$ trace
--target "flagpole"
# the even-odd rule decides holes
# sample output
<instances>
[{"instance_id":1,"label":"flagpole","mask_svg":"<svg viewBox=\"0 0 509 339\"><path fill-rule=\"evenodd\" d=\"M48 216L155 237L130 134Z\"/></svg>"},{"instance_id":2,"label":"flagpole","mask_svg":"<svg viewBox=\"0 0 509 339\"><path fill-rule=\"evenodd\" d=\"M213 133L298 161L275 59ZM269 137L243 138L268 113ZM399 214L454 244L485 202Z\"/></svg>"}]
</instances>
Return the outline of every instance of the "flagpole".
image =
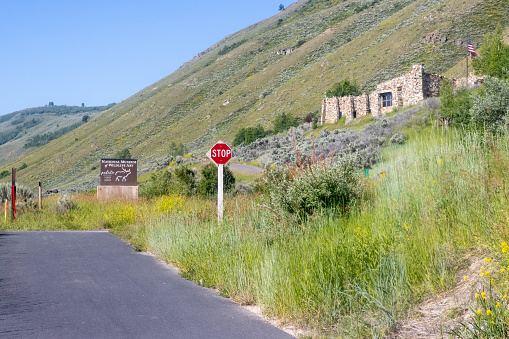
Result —
<instances>
[{"instance_id":1,"label":"flagpole","mask_svg":"<svg viewBox=\"0 0 509 339\"><path fill-rule=\"evenodd\" d=\"M469 89L468 84L468 57L470 53L469 54L468 48L468 44L469 38L467 34L467 46L466 63L466 87L467 91Z\"/></svg>"}]
</instances>

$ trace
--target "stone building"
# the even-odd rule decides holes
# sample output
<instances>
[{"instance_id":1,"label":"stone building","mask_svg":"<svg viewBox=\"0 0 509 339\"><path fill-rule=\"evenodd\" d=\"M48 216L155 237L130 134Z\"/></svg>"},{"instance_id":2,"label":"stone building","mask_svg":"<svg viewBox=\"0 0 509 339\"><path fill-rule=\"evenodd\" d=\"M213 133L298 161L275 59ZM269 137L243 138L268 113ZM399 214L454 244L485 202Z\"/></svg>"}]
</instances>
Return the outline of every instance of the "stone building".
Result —
<instances>
[{"instance_id":1,"label":"stone building","mask_svg":"<svg viewBox=\"0 0 509 339\"><path fill-rule=\"evenodd\" d=\"M424 73L424 68L422 64L417 64L412 66L412 70L408 73L404 75L382 83L377 86L376 90L368 94L365 93L359 96L350 96L326 98L322 100L321 123L335 123L342 115L346 115L346 123L350 122L357 117L364 116L370 114L376 117L390 112L396 108L416 104L429 97L439 96L440 87L445 77L440 75ZM465 78L461 79L449 79L454 90L455 89L465 85ZM469 85L477 85L481 83L483 78L475 76L471 74L468 80Z\"/></svg>"}]
</instances>

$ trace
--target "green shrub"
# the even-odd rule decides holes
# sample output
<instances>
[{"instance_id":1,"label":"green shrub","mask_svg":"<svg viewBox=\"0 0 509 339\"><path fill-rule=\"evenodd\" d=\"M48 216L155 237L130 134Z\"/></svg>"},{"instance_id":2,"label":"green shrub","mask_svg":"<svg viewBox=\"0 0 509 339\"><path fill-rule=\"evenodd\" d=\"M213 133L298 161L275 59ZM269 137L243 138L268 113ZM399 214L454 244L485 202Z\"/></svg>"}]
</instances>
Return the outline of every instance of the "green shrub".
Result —
<instances>
[{"instance_id":1,"label":"green shrub","mask_svg":"<svg viewBox=\"0 0 509 339\"><path fill-rule=\"evenodd\" d=\"M465 87L461 88L454 92L450 83L446 78L442 83L440 91L440 99L439 112L450 124L458 126L461 125L468 125L471 121L470 109L472 105L472 100L469 92Z\"/></svg>"},{"instance_id":2,"label":"green shrub","mask_svg":"<svg viewBox=\"0 0 509 339\"><path fill-rule=\"evenodd\" d=\"M197 189L198 194L205 197L209 197L217 194L218 176L218 170L216 165L210 163L203 167L201 172L202 178L199 183ZM223 171L223 188L224 192L228 192L232 191L235 187L235 178L233 174L227 166L224 166Z\"/></svg>"},{"instance_id":3,"label":"green shrub","mask_svg":"<svg viewBox=\"0 0 509 339\"><path fill-rule=\"evenodd\" d=\"M326 91L326 96L329 97L341 97L345 96L352 95L356 96L361 94L360 88L355 81L351 81L348 79L344 79L344 80L335 84L334 84L333 88L330 89Z\"/></svg>"},{"instance_id":4,"label":"green shrub","mask_svg":"<svg viewBox=\"0 0 509 339\"><path fill-rule=\"evenodd\" d=\"M0 179L5 177L9 176L10 172L8 170L4 170L0 172Z\"/></svg>"},{"instance_id":5,"label":"green shrub","mask_svg":"<svg viewBox=\"0 0 509 339\"><path fill-rule=\"evenodd\" d=\"M405 143L406 141L406 137L403 133L399 132L396 132L390 139L390 144L400 144L400 145Z\"/></svg>"},{"instance_id":6,"label":"green shrub","mask_svg":"<svg viewBox=\"0 0 509 339\"><path fill-rule=\"evenodd\" d=\"M279 133L283 132L287 130L291 127L295 127L299 125L299 119L294 117L289 114L288 114L283 113L277 116L276 117L274 123L274 133Z\"/></svg>"},{"instance_id":7,"label":"green shrub","mask_svg":"<svg viewBox=\"0 0 509 339\"><path fill-rule=\"evenodd\" d=\"M248 40L244 39L243 40L236 42L230 45L227 45L221 48L218 52L218 54L219 56L224 55L243 44Z\"/></svg>"},{"instance_id":8,"label":"green shrub","mask_svg":"<svg viewBox=\"0 0 509 339\"><path fill-rule=\"evenodd\" d=\"M235 147L243 143L245 144L243 145L248 145L260 138L263 138L266 134L265 130L264 129L261 125L259 125L255 127L251 127L243 128L236 134L232 145Z\"/></svg>"},{"instance_id":9,"label":"green shrub","mask_svg":"<svg viewBox=\"0 0 509 339\"><path fill-rule=\"evenodd\" d=\"M131 159L131 157L132 157L130 152L129 149L126 148L122 150L117 152L114 157L117 159Z\"/></svg>"},{"instance_id":10,"label":"green shrub","mask_svg":"<svg viewBox=\"0 0 509 339\"><path fill-rule=\"evenodd\" d=\"M301 221L307 216L325 208L332 208L342 213L347 211L351 205L361 196L364 182L359 173L357 156L349 156L332 163L330 159L319 161L299 161L282 173L273 172L269 180L269 192L271 208L279 214L290 220L296 218Z\"/></svg>"},{"instance_id":11,"label":"green shrub","mask_svg":"<svg viewBox=\"0 0 509 339\"><path fill-rule=\"evenodd\" d=\"M502 33L502 29L500 23L493 33L486 35L484 43L482 47L479 51L479 55L473 59L472 64L477 74L491 76L503 79L509 79L509 47L503 43Z\"/></svg>"},{"instance_id":12,"label":"green shrub","mask_svg":"<svg viewBox=\"0 0 509 339\"><path fill-rule=\"evenodd\" d=\"M166 195L178 194L181 195L192 195L196 190L196 184L194 172L185 166L177 166L173 171L173 173L166 169L153 173L148 183L140 187L140 195L149 198Z\"/></svg>"},{"instance_id":13,"label":"green shrub","mask_svg":"<svg viewBox=\"0 0 509 339\"><path fill-rule=\"evenodd\" d=\"M18 186L17 184L16 189L16 195L17 201L25 201L25 202L34 197L33 192L28 188L20 185ZM0 183L0 201L3 203L7 198L7 200L11 200L12 196L12 187L10 184L4 183Z\"/></svg>"},{"instance_id":14,"label":"green shrub","mask_svg":"<svg viewBox=\"0 0 509 339\"><path fill-rule=\"evenodd\" d=\"M181 144L177 144L174 142L172 142L170 146L170 148L169 152L170 156L183 156L185 153L186 155L187 150L184 144L180 143Z\"/></svg>"},{"instance_id":15,"label":"green shrub","mask_svg":"<svg viewBox=\"0 0 509 339\"><path fill-rule=\"evenodd\" d=\"M140 187L140 195L145 197L150 198L157 196L167 195L171 193L172 182L171 181L172 177L171 173L166 169L162 170L151 174L149 182L144 185Z\"/></svg>"},{"instance_id":16,"label":"green shrub","mask_svg":"<svg viewBox=\"0 0 509 339\"><path fill-rule=\"evenodd\" d=\"M484 83L484 85L479 95L473 96L472 105L470 112L473 121L480 127L484 127L493 132L501 131L509 126L509 80L502 80L492 77L487 77Z\"/></svg>"}]
</instances>

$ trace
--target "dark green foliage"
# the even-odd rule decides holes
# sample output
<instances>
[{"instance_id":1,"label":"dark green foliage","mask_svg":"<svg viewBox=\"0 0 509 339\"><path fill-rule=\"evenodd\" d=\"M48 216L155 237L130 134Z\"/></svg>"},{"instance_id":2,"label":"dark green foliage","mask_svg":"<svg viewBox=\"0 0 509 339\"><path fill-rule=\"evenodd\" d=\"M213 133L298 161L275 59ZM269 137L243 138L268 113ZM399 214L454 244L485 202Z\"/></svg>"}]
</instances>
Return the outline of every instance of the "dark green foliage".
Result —
<instances>
[{"instance_id":1,"label":"dark green foliage","mask_svg":"<svg viewBox=\"0 0 509 339\"><path fill-rule=\"evenodd\" d=\"M268 176L270 203L273 210L281 216L290 220L301 221L307 216L315 213L325 208L331 208L341 212L347 212L353 203L361 197L364 185L363 179L359 174L358 159L354 156L349 156L340 159L336 162L325 161L313 163L312 161L303 160L292 165L287 170L271 172Z\"/></svg>"},{"instance_id":2,"label":"dark green foliage","mask_svg":"<svg viewBox=\"0 0 509 339\"><path fill-rule=\"evenodd\" d=\"M91 116L85 115L82 117L82 122L85 123L89 121L90 117Z\"/></svg>"},{"instance_id":3,"label":"dark green foliage","mask_svg":"<svg viewBox=\"0 0 509 339\"><path fill-rule=\"evenodd\" d=\"M487 77L479 94L472 97L472 106L470 113L472 116L472 120L478 127L487 129L493 132L500 132L509 129L509 79L503 80L493 77Z\"/></svg>"},{"instance_id":4,"label":"dark green foliage","mask_svg":"<svg viewBox=\"0 0 509 339\"><path fill-rule=\"evenodd\" d=\"M463 125L468 125L471 121L470 109L472 105L472 100L470 94L466 88L461 88L454 92L449 81L446 78L442 83L440 91L440 100L439 113L448 123L456 126Z\"/></svg>"},{"instance_id":5,"label":"dark green foliage","mask_svg":"<svg viewBox=\"0 0 509 339\"><path fill-rule=\"evenodd\" d=\"M5 177L9 176L10 172L8 170L4 170L0 172L0 179L4 178Z\"/></svg>"},{"instance_id":6,"label":"dark green foliage","mask_svg":"<svg viewBox=\"0 0 509 339\"><path fill-rule=\"evenodd\" d=\"M279 11L283 11L285 8L286 7L282 4L280 4L278 9Z\"/></svg>"},{"instance_id":7,"label":"dark green foliage","mask_svg":"<svg viewBox=\"0 0 509 339\"><path fill-rule=\"evenodd\" d=\"M18 168L18 170L22 170L28 167L29 166L25 163L21 163L23 164Z\"/></svg>"},{"instance_id":8,"label":"dark green foliage","mask_svg":"<svg viewBox=\"0 0 509 339\"><path fill-rule=\"evenodd\" d=\"M170 148L169 152L170 156L181 156L185 154L187 150L184 144L181 143L177 145L175 142L172 142L170 146Z\"/></svg>"},{"instance_id":9,"label":"dark green foliage","mask_svg":"<svg viewBox=\"0 0 509 339\"><path fill-rule=\"evenodd\" d=\"M299 40L296 45L295 47L298 48L304 44L305 42L306 44L306 40Z\"/></svg>"},{"instance_id":10,"label":"dark green foliage","mask_svg":"<svg viewBox=\"0 0 509 339\"><path fill-rule=\"evenodd\" d=\"M289 114L283 113L277 116L276 117L274 123L274 133L278 133L283 132L287 130L291 127L293 126L295 127L299 125L299 119L293 117Z\"/></svg>"},{"instance_id":11,"label":"dark green foliage","mask_svg":"<svg viewBox=\"0 0 509 339\"><path fill-rule=\"evenodd\" d=\"M7 132L3 132L0 136L0 145L2 145L14 139L15 139L19 132L19 130L15 129L14 130Z\"/></svg>"},{"instance_id":12,"label":"dark green foliage","mask_svg":"<svg viewBox=\"0 0 509 339\"><path fill-rule=\"evenodd\" d=\"M202 178L198 185L197 189L197 193L202 196L207 197L217 195L218 175L218 167L211 162L202 168L201 174ZM223 186L224 192L228 192L232 191L235 187L235 178L233 174L227 166L223 166Z\"/></svg>"},{"instance_id":13,"label":"dark green foliage","mask_svg":"<svg viewBox=\"0 0 509 339\"><path fill-rule=\"evenodd\" d=\"M196 192L196 185L195 174L192 170L185 166L179 166L174 169L173 173L166 169L156 172L152 174L149 182L140 187L140 195L149 198L165 195L176 194L189 196Z\"/></svg>"},{"instance_id":14,"label":"dark green foliage","mask_svg":"<svg viewBox=\"0 0 509 339\"><path fill-rule=\"evenodd\" d=\"M225 46L218 51L218 54L219 56L224 55L243 44L248 40L244 39L243 40L236 42L230 45Z\"/></svg>"},{"instance_id":15,"label":"dark green foliage","mask_svg":"<svg viewBox=\"0 0 509 339\"><path fill-rule=\"evenodd\" d=\"M502 29L499 23L493 33L486 35L484 43L482 47L479 51L479 55L473 59L472 64L477 74L493 76L502 79L509 79L509 46L503 43L502 33Z\"/></svg>"},{"instance_id":16,"label":"dark green foliage","mask_svg":"<svg viewBox=\"0 0 509 339\"><path fill-rule=\"evenodd\" d=\"M351 81L348 79L344 79L344 80L338 83L334 84L333 88L329 89L326 93L327 98L328 97L341 97L345 96L352 95L356 96L361 94L361 92L360 88L356 82L355 81Z\"/></svg>"},{"instance_id":17,"label":"dark green foliage","mask_svg":"<svg viewBox=\"0 0 509 339\"><path fill-rule=\"evenodd\" d=\"M255 127L251 127L243 128L236 134L232 145L235 147L243 143L245 144L243 145L248 145L260 138L265 137L266 133L264 129L261 125L259 125Z\"/></svg>"},{"instance_id":18,"label":"dark green foliage","mask_svg":"<svg viewBox=\"0 0 509 339\"><path fill-rule=\"evenodd\" d=\"M82 125L82 122L79 122L60 129L54 132L47 133L40 135L36 135L28 139L24 146L26 148L34 147L38 147L46 144L53 140L58 138L66 134Z\"/></svg>"},{"instance_id":19,"label":"dark green foliage","mask_svg":"<svg viewBox=\"0 0 509 339\"><path fill-rule=\"evenodd\" d=\"M131 159L131 157L132 157L130 152L129 149L126 148L122 150L117 152L114 157L116 159Z\"/></svg>"},{"instance_id":20,"label":"dark green foliage","mask_svg":"<svg viewBox=\"0 0 509 339\"><path fill-rule=\"evenodd\" d=\"M177 166L174 171L174 179L173 177L174 184L173 188L181 194L189 196L193 194L196 189L196 185L195 174L192 170L185 166Z\"/></svg>"},{"instance_id":21,"label":"dark green foliage","mask_svg":"<svg viewBox=\"0 0 509 339\"><path fill-rule=\"evenodd\" d=\"M140 195L150 199L153 197L171 194L172 184L172 176L170 172L166 169L159 171L152 174L150 180L147 184L140 186Z\"/></svg>"}]
</instances>

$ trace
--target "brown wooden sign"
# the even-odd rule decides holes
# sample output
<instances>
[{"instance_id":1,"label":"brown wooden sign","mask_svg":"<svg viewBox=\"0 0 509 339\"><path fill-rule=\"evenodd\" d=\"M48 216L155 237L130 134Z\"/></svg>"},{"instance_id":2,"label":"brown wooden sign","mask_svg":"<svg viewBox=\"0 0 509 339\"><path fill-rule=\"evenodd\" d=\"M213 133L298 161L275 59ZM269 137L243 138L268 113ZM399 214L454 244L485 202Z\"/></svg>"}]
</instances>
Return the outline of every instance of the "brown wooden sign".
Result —
<instances>
[{"instance_id":1,"label":"brown wooden sign","mask_svg":"<svg viewBox=\"0 0 509 339\"><path fill-rule=\"evenodd\" d=\"M131 159L101 159L101 163L100 186L137 186L137 160Z\"/></svg>"}]
</instances>

